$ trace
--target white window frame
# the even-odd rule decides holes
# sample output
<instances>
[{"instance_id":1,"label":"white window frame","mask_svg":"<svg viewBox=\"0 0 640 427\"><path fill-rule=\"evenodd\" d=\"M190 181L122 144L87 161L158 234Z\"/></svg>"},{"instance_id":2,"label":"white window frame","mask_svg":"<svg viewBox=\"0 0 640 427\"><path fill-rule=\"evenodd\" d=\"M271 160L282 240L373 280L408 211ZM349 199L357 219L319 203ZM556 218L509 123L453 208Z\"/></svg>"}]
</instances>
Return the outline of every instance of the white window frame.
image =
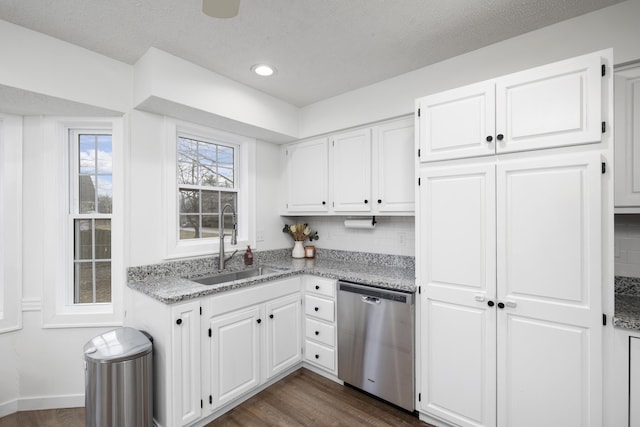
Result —
<instances>
[{"instance_id":1,"label":"white window frame","mask_svg":"<svg viewBox=\"0 0 640 427\"><path fill-rule=\"evenodd\" d=\"M17 116L0 114L0 234L2 238L0 242L0 333L18 330L22 328L22 163L23 126L21 117Z\"/></svg>"},{"instance_id":2,"label":"white window frame","mask_svg":"<svg viewBox=\"0 0 640 427\"><path fill-rule=\"evenodd\" d=\"M218 253L219 245L219 237L179 240L179 208L177 162L177 144L178 136L182 136L223 145L232 145L236 149L234 162L236 166L234 179L237 183L238 228L237 245L230 245L230 236L225 236L225 251L229 254L237 249L242 250L248 245L255 246L255 225L256 221L255 210L255 162L256 140L251 138L165 117L164 122L166 139L164 160L165 170L163 174L164 216L163 224L166 224L166 251L165 259L212 255Z\"/></svg>"},{"instance_id":3,"label":"white window frame","mask_svg":"<svg viewBox=\"0 0 640 427\"><path fill-rule=\"evenodd\" d=\"M123 289L126 284L126 275L124 263L124 158L123 154L124 146L123 118L45 118L43 124L43 139L50 143L41 143L41 154L46 161L42 161L44 183L43 201L45 208L43 235L43 269L48 273L43 275L43 327L48 328L117 326L122 324L122 299ZM112 282L111 303L77 304L73 303L74 287L73 254L74 245L73 216L71 197L78 189L71 190L76 179L73 175L72 157L77 150L72 147L71 132L85 132L100 131L112 133L112 182L113 186L111 228L111 278Z\"/></svg>"}]
</instances>

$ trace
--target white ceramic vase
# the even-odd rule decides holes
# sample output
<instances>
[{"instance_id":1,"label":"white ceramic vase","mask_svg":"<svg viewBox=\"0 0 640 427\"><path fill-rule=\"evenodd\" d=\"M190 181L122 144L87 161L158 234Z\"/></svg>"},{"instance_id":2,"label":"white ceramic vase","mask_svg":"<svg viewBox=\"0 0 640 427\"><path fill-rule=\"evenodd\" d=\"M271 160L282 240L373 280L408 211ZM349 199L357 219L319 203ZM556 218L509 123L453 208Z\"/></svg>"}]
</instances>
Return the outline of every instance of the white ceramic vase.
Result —
<instances>
[{"instance_id":1,"label":"white ceramic vase","mask_svg":"<svg viewBox=\"0 0 640 427\"><path fill-rule=\"evenodd\" d=\"M296 241L295 240L294 245L292 252L292 257L295 258L303 258L305 257L305 253L303 245L303 241Z\"/></svg>"}]
</instances>

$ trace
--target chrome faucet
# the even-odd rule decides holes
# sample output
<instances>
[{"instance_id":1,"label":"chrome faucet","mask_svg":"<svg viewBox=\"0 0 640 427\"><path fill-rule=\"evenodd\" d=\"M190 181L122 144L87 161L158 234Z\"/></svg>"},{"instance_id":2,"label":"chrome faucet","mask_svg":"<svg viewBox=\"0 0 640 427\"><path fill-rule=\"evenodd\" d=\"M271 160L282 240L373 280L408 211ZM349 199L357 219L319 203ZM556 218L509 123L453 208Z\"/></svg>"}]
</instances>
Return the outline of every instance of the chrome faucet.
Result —
<instances>
[{"instance_id":1,"label":"chrome faucet","mask_svg":"<svg viewBox=\"0 0 640 427\"><path fill-rule=\"evenodd\" d=\"M225 204L223 208L220 213L219 224L219 270L224 270L226 261L230 260L235 254L237 251L236 249L229 257L225 259L224 242L224 213L227 208L231 209L233 215L232 218L233 222L232 227L231 241L229 242L233 245L237 245L237 218L235 210L231 204Z\"/></svg>"}]
</instances>

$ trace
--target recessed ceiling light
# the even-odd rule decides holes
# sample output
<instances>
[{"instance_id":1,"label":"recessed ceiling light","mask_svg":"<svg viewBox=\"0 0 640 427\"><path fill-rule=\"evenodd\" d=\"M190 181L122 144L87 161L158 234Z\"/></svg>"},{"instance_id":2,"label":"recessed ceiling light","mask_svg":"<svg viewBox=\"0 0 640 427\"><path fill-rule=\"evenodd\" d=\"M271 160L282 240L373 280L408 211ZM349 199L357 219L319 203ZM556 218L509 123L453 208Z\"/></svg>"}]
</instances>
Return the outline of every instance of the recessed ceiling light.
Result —
<instances>
[{"instance_id":1,"label":"recessed ceiling light","mask_svg":"<svg viewBox=\"0 0 640 427\"><path fill-rule=\"evenodd\" d=\"M265 64L257 64L253 66L252 65L251 69L254 73L260 76L269 76L274 75L276 71L275 68L269 65Z\"/></svg>"}]
</instances>

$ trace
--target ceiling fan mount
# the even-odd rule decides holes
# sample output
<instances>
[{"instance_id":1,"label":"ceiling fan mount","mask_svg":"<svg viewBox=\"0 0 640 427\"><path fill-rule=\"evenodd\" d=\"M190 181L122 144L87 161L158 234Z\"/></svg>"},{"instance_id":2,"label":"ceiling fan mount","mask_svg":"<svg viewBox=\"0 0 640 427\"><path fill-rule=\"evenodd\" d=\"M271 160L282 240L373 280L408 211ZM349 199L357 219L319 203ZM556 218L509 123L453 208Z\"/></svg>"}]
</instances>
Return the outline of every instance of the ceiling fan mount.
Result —
<instances>
[{"instance_id":1,"label":"ceiling fan mount","mask_svg":"<svg viewBox=\"0 0 640 427\"><path fill-rule=\"evenodd\" d=\"M202 0L202 11L207 15L216 18L226 19L235 17L238 13L240 2L240 0Z\"/></svg>"}]
</instances>

